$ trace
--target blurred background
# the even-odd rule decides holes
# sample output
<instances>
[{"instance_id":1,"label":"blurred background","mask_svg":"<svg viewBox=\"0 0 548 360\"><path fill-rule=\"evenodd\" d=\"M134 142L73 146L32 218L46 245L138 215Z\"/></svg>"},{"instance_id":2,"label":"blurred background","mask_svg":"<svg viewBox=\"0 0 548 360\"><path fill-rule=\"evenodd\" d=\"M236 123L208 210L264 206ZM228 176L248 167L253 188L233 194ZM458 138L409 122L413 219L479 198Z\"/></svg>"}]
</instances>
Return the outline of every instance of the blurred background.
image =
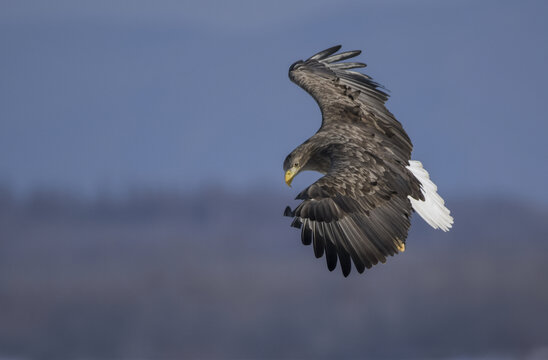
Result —
<instances>
[{"instance_id":1,"label":"blurred background","mask_svg":"<svg viewBox=\"0 0 548 360\"><path fill-rule=\"evenodd\" d=\"M3 1L0 5L0 359L323 358L416 359L548 359L548 190L548 117L548 5L542 1L379 1L105 1ZM283 184L283 158L320 126L320 112L312 98L286 78L289 65L337 43L345 50L361 49L367 73L392 92L387 106L403 124L415 144L413 158L423 161L456 219L450 233L432 230L415 216L405 252L362 274L343 278L339 269L328 273L324 260L315 259L311 248L301 246L299 232L289 227L290 219L281 217L284 207L318 175L302 174L290 189Z\"/></svg>"}]
</instances>

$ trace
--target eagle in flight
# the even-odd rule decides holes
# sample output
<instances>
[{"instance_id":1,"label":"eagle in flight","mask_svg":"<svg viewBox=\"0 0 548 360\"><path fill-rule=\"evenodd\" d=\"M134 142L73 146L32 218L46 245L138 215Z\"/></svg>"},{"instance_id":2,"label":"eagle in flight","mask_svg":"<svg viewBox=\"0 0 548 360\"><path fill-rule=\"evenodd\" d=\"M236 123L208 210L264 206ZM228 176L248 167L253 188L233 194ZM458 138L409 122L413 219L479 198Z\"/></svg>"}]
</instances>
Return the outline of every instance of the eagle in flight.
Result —
<instances>
[{"instance_id":1,"label":"eagle in flight","mask_svg":"<svg viewBox=\"0 0 548 360\"><path fill-rule=\"evenodd\" d=\"M420 162L411 160L412 143L401 124L384 106L388 96L380 85L364 74L351 70L367 66L358 62L339 62L359 55L361 51L338 52L342 46L335 46L318 53L304 61L300 60L289 67L289 78L312 96L319 105L322 115L322 125L316 133L288 155L284 161L285 181L289 186L296 175L305 170L317 171L325 175L298 194L296 200L302 200L294 210L287 206L284 215L294 218L290 226L301 228L301 240L304 245L312 244L315 256L319 258L325 254L328 270L333 271L339 261L344 277L350 273L352 261L359 274L380 262L385 263L387 257L404 251L412 210L416 211L430 226L447 231L451 228L453 220L441 197L437 193L437 188Z\"/></svg>"}]
</instances>

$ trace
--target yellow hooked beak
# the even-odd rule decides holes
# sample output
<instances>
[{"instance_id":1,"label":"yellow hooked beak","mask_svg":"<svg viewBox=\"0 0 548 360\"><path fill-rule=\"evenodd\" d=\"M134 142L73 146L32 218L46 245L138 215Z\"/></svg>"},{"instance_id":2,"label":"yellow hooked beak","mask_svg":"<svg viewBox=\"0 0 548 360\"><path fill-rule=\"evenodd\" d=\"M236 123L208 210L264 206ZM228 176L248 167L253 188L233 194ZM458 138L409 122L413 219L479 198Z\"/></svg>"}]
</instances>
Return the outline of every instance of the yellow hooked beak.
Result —
<instances>
[{"instance_id":1,"label":"yellow hooked beak","mask_svg":"<svg viewBox=\"0 0 548 360\"><path fill-rule=\"evenodd\" d=\"M291 187L291 183L293 179L296 175L297 174L299 169L295 167L291 167L285 174L285 181L288 186Z\"/></svg>"}]
</instances>

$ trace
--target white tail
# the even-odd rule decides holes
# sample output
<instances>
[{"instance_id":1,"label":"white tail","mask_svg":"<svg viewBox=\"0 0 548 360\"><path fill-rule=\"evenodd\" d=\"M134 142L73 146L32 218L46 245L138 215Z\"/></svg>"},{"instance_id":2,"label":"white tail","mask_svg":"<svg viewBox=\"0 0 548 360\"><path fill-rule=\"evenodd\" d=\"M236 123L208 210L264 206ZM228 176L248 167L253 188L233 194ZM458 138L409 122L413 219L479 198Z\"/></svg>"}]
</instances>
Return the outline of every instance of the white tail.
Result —
<instances>
[{"instance_id":1,"label":"white tail","mask_svg":"<svg viewBox=\"0 0 548 360\"><path fill-rule=\"evenodd\" d=\"M450 215L450 211L444 205L444 200L437 193L437 186L430 180L428 172L423 167L421 162L419 161L410 160L408 168L412 173L421 183L421 190L424 196L425 200L423 201L415 199L409 196L413 209L431 226L435 229L439 228L444 231L449 231L453 223L453 219Z\"/></svg>"}]
</instances>

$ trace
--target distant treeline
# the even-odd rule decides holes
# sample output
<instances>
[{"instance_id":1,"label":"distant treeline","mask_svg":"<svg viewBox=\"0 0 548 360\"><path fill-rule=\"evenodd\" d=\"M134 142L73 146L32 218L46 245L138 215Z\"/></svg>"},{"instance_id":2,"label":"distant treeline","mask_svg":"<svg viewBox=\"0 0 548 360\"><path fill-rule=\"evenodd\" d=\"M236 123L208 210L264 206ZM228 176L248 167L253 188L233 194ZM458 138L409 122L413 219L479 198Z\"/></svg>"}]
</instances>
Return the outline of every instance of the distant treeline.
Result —
<instances>
[{"instance_id":1,"label":"distant treeline","mask_svg":"<svg viewBox=\"0 0 548 360\"><path fill-rule=\"evenodd\" d=\"M174 192L138 192L122 197L99 196L91 200L64 194L42 191L21 199L0 188L0 358L264 358L445 358L461 356L541 356L548 345L548 281L544 278L548 271L548 208L504 199L452 198L447 202L455 217L455 227L449 234L433 230L415 217L405 252L362 274L343 278L338 268L330 274L322 259L315 259L311 248L302 245L298 231L289 227L290 219L281 216L289 196L255 190L242 195L212 188L192 194Z\"/></svg>"}]
</instances>

